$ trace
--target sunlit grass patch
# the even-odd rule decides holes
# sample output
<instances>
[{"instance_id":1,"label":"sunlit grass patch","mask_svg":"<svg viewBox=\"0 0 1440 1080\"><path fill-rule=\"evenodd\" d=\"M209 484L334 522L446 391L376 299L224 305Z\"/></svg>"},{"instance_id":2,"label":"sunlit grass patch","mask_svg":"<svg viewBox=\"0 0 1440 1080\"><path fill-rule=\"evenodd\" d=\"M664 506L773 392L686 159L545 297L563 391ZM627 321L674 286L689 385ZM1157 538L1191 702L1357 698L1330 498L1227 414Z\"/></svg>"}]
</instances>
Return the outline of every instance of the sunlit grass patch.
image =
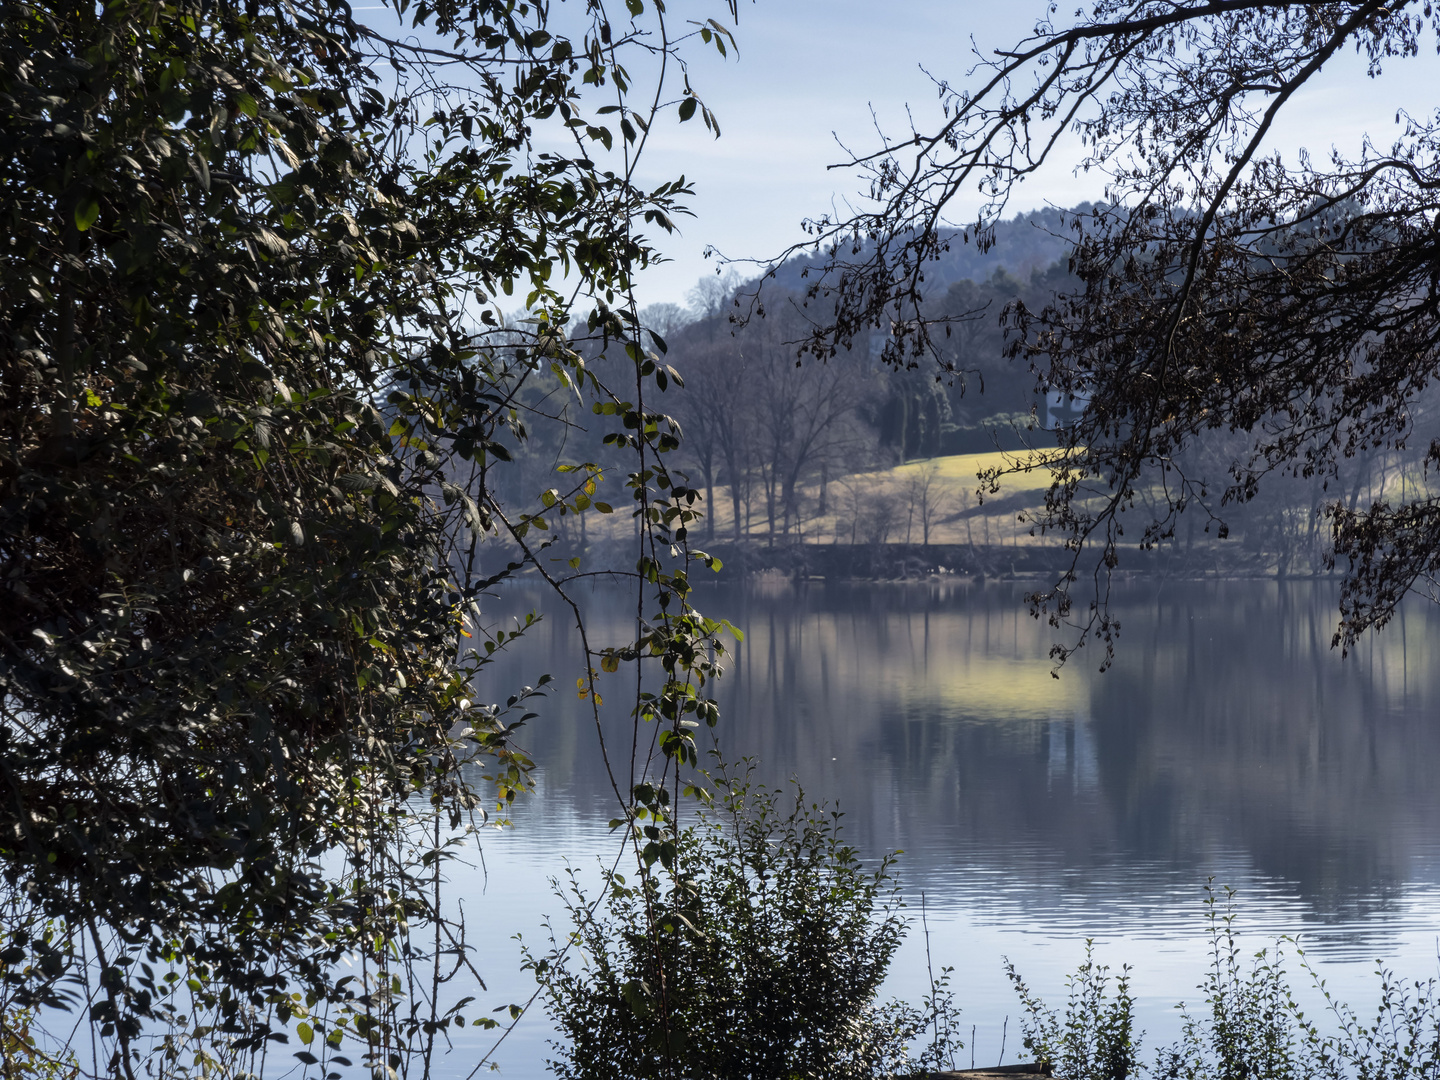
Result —
<instances>
[{"instance_id":1,"label":"sunlit grass patch","mask_svg":"<svg viewBox=\"0 0 1440 1080\"><path fill-rule=\"evenodd\" d=\"M954 455L919 460L873 474L878 478L890 476L903 480L933 468L940 480L966 482L978 487L980 474L994 469L1023 470L1029 465L1031 471L1016 471L1001 478L1001 493L1012 494L1027 491L1043 491L1050 487L1053 475L1043 462L1059 453L1054 448L1023 451L994 451L985 453Z\"/></svg>"}]
</instances>

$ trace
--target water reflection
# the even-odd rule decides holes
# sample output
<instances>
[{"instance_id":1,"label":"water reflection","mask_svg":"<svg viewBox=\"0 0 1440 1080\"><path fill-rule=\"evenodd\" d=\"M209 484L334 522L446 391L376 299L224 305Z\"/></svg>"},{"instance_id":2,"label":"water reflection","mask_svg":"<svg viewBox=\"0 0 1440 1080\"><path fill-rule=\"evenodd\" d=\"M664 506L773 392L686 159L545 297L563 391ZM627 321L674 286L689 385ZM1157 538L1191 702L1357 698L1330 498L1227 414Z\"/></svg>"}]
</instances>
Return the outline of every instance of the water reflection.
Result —
<instances>
[{"instance_id":1,"label":"water reflection","mask_svg":"<svg viewBox=\"0 0 1440 1080\"><path fill-rule=\"evenodd\" d=\"M816 587L714 592L701 605L745 628L747 637L719 688L727 752L755 756L770 780L794 775L819 795L844 799L854 841L870 852L904 847L908 873L922 880L982 861L1014 862L1019 879L1060 866L1166 865L1194 879L1215 852L1245 853L1259 872L1292 883L1316 919L1351 917L1408 882L1435 880L1435 837L1440 835L1440 787L1430 781L1440 762L1440 614L1430 605L1408 608L1388 631L1343 660L1330 646L1336 594L1327 584L1243 582L1136 590L1117 599L1124 633L1115 665L1103 675L1083 652L1054 679L1047 653L1053 630L1025 613L1018 589L946 587ZM545 769L547 795L583 813L613 801L602 772L594 767L594 728L562 690L542 720L532 722L531 747ZM578 664L566 626L551 620L505 676L553 670L562 684ZM627 624L613 593L591 595L588 616L602 640L621 637ZM531 596L506 597L523 608Z\"/></svg>"},{"instance_id":2,"label":"water reflection","mask_svg":"<svg viewBox=\"0 0 1440 1080\"><path fill-rule=\"evenodd\" d=\"M1123 629L1116 663L1103 675L1086 649L1055 679L1047 655L1054 631L1025 613L1021 586L789 586L705 591L698 605L743 627L747 636L720 687L723 745L730 756L753 755L767 781L796 776L812 794L843 803L851 842L869 856L899 848L909 891L926 891L937 940L986 1000L967 1004L980 1020L1015 1010L998 979L998 955L1006 951L1057 983L1086 935L1109 941L1114 961L1142 961L1140 993L1172 1002L1195 983L1196 938L1199 889L1208 877L1241 886L1243 927L1259 936L1306 931L1311 953L1340 963L1383 956L1433 974L1432 936L1440 925L1440 788L1431 781L1440 763L1440 608L1417 603L1346 659L1330 648L1337 592L1329 583L1246 582L1132 585L1114 599ZM510 845L551 853L567 839L601 844L593 823L612 816L614 797L597 759L591 715L566 691L581 668L570 629L552 620L494 670L497 687L554 672L561 687L529 734L530 748L543 767L541 796L518 812ZM593 640L625 638L634 608L616 591L584 598ZM614 745L629 743L617 685L604 720ZM540 597L515 588L497 602L496 617L537 604Z\"/></svg>"}]
</instances>

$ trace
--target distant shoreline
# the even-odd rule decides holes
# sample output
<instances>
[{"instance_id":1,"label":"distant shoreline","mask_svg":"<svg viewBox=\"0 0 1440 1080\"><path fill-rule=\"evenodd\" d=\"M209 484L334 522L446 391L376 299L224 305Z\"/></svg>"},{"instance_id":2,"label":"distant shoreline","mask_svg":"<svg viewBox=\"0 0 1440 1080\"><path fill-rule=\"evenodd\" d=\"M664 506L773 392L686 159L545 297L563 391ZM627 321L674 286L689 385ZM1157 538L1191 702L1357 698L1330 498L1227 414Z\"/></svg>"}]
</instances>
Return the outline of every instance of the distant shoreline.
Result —
<instances>
[{"instance_id":1,"label":"distant shoreline","mask_svg":"<svg viewBox=\"0 0 1440 1080\"><path fill-rule=\"evenodd\" d=\"M1010 545L934 544L900 543L862 544L800 543L770 546L758 543L692 541L692 545L722 560L724 579L770 575L807 579L895 582L960 577L974 579L1050 578L1065 572L1071 555L1056 546L1036 544ZM1114 573L1118 577L1134 575L1198 580L1267 578L1336 579L1339 571L1281 573L1274 555L1239 551L1220 553L1212 546L1176 550L1168 545L1162 549L1122 551ZM1083 553L1076 570L1083 575L1099 558L1098 552ZM709 576L694 575L697 582Z\"/></svg>"}]
</instances>

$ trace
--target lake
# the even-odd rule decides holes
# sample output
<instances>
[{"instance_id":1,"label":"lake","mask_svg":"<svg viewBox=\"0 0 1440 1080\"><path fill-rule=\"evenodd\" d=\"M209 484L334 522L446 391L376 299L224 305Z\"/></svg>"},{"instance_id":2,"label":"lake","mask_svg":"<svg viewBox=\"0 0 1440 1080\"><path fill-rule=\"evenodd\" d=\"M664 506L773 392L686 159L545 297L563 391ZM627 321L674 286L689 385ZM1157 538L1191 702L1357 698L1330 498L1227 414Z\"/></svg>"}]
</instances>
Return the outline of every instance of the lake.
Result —
<instances>
[{"instance_id":1,"label":"lake","mask_svg":"<svg viewBox=\"0 0 1440 1080\"><path fill-rule=\"evenodd\" d=\"M1112 604L1123 626L1113 667L1101 674L1099 647L1086 647L1054 679L1048 653L1056 631L1026 613L1022 584L768 584L700 589L696 606L741 627L747 636L715 690L723 711L717 734L728 757L752 756L767 783L795 777L812 797L840 802L848 840L868 859L903 849L899 869L914 917L924 894L933 964L953 965L965 1032L979 1066L1018 1059L1017 1004L1001 967L1007 956L1037 991L1057 1005L1089 937L1101 962L1131 965L1149 1050L1179 1035L1178 1001L1195 1000L1209 950L1202 903L1207 880L1237 890L1237 927L1253 949L1294 933L1331 990L1366 1013L1376 997L1376 961L1410 978L1436 976L1440 906L1440 608L1418 600L1346 658L1330 648L1338 589L1333 583L1254 581L1119 584ZM455 869L493 1007L529 998L535 983L518 970L517 931L533 946L543 945L542 916L563 911L546 882L572 864L588 872L617 849L605 823L616 813L589 712L572 690L582 668L571 620L552 613L494 667L489 687L510 688L552 672L558 685L520 740L540 765L536 794L515 807L512 830L485 833L482 864ZM542 1078L550 1029L538 1003L495 1055L505 1077ZM580 594L593 642L614 643L628 637L634 602L615 588ZM916 1001L927 987L924 940L917 924L896 962L887 990ZM623 672L600 680L611 746L628 746ZM511 586L486 611L497 623L532 608L554 612L544 592ZM464 1077L489 1041L476 1033L456 1043L445 1074ZM1310 981L1292 963L1293 982L1303 990Z\"/></svg>"}]
</instances>

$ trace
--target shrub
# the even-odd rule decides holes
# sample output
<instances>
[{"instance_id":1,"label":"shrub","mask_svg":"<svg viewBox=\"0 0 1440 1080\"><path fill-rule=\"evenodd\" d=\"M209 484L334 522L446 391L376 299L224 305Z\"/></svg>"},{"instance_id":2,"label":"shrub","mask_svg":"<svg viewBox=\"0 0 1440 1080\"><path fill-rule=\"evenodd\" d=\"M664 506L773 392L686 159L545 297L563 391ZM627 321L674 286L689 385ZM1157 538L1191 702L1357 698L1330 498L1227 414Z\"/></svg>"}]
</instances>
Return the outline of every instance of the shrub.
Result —
<instances>
[{"instance_id":1,"label":"shrub","mask_svg":"<svg viewBox=\"0 0 1440 1080\"><path fill-rule=\"evenodd\" d=\"M840 812L805 800L797 786L785 811L778 791L750 785L748 772L736 778L722 769L716 783L717 804L679 837L674 872L663 876L646 868L633 883L610 871L603 897L592 903L573 870L562 895L575 928L564 945L553 937L547 957L526 957L545 987L548 1008L563 1037L550 1068L566 1080L668 1077L823 1077L827 1080L891 1075L911 1069L906 1044L930 1028L935 1034L917 1066L958 1047L947 970L919 1009L896 1002L878 1003L875 996L905 929L891 856L870 872L861 866L853 849L840 842Z\"/></svg>"},{"instance_id":2,"label":"shrub","mask_svg":"<svg viewBox=\"0 0 1440 1080\"><path fill-rule=\"evenodd\" d=\"M1069 1080L1125 1080L1139 1072L1139 1039L1133 1035L1133 999L1129 991L1129 966L1124 967L1115 982L1115 997L1109 997L1110 969L1094 962L1092 941L1087 940L1085 960L1067 981L1068 999L1063 1020L1028 989L1013 965L1007 961L1006 971L1017 991L1026 1015L1022 1020L1023 1044L1036 1060L1053 1066L1054 1074Z\"/></svg>"},{"instance_id":3,"label":"shrub","mask_svg":"<svg viewBox=\"0 0 1440 1080\"><path fill-rule=\"evenodd\" d=\"M1333 1018L1335 1030L1327 1034L1305 1014L1292 995L1280 944L1244 959L1235 938L1233 892L1225 890L1223 900L1207 887L1206 910L1212 949L1211 967L1200 986L1207 1009L1196 1016L1185 1010L1181 1040L1159 1050L1153 1069L1154 1080L1433 1080L1440 1075L1440 1008L1434 981L1403 984L1384 968L1379 969L1381 993L1373 1024L1361 1022L1352 1007L1333 998L1300 954L1304 969L1315 981ZM1150 1072L1141 1064L1126 966L1116 981L1114 997L1110 997L1108 968L1095 964L1087 942L1086 960L1067 982L1070 992L1063 1019L1032 994L1011 964L1006 967L1025 1008L1022 1027L1026 1049L1067 1080L1125 1080Z\"/></svg>"}]
</instances>

